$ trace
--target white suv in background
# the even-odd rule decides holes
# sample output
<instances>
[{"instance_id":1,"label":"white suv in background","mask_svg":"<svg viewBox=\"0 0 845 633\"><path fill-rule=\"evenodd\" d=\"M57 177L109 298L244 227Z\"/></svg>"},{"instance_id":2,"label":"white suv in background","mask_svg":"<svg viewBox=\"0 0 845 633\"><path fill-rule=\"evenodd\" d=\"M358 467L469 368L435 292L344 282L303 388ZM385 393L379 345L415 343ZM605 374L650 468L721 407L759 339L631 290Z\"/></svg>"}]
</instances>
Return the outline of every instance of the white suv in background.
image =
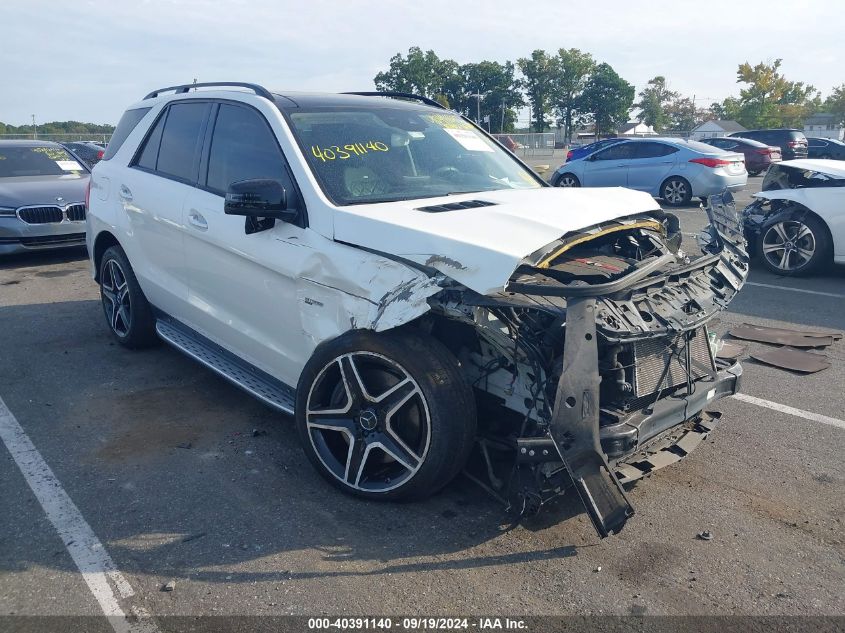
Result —
<instances>
[{"instance_id":1,"label":"white suv in background","mask_svg":"<svg viewBox=\"0 0 845 633\"><path fill-rule=\"evenodd\" d=\"M316 94L272 93L257 85L234 83L177 86L156 91L127 110L91 180L87 241L109 328L120 344L139 348L161 338L279 410L294 414L302 445L318 471L344 491L377 500L419 497L438 491L465 466L474 447L489 485L521 511L535 510L573 484L601 536L619 531L633 511L621 485L676 459L708 434L716 420L703 410L714 399L736 392L741 368L714 358L705 323L739 291L747 272L747 257L736 217L727 199L711 203L711 239L697 258L681 251L678 218L664 213L648 194L620 189L553 189L472 122L428 99L395 93Z\"/></svg>"}]
</instances>

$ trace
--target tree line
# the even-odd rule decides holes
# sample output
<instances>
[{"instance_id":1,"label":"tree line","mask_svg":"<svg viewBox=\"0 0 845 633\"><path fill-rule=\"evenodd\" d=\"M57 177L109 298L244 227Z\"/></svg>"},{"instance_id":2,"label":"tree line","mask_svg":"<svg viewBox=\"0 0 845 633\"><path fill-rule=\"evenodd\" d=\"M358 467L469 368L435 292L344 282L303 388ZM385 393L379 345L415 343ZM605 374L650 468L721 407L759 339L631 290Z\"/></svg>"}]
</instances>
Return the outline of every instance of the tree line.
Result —
<instances>
[{"instance_id":1,"label":"tree line","mask_svg":"<svg viewBox=\"0 0 845 633\"><path fill-rule=\"evenodd\" d=\"M37 131L39 135L61 134L76 134L80 135L89 134L101 135L106 134L111 134L114 130L114 125L102 124L86 123L75 121L64 121L60 122L50 122L41 124L37 124ZM0 135L33 135L34 129L32 125L26 125L16 126L0 122Z\"/></svg>"},{"instance_id":2,"label":"tree line","mask_svg":"<svg viewBox=\"0 0 845 633\"><path fill-rule=\"evenodd\" d=\"M558 126L568 142L577 127L593 123L596 135L612 134L628 121L633 110L636 119L649 125L659 132L670 130L687 131L706 120L715 119L735 120L747 128L782 127L802 127L805 118L816 112L831 112L845 123L845 82L823 100L820 92L810 85L786 79L780 71L782 60L752 65L746 62L738 66L736 83L743 84L738 95L706 107L697 107L695 98L670 89L668 80L662 74L651 78L639 93L607 63L598 61L589 53L575 48L561 49L551 54L539 49L515 62L484 61L464 64L440 57L433 51L411 46L406 56L398 53L389 60L388 69L377 74L373 79L378 90L414 93L434 99L444 105L480 122L493 133L514 132L518 108L529 106L530 128L539 133Z\"/></svg>"}]
</instances>

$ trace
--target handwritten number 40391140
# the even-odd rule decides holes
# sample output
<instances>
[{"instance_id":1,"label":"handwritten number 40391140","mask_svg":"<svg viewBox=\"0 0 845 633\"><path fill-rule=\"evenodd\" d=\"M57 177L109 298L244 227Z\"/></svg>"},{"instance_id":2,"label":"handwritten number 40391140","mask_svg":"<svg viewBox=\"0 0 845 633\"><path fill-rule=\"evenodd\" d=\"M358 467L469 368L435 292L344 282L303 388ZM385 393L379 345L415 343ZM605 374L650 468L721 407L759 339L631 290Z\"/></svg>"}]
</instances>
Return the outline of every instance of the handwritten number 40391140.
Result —
<instances>
[{"instance_id":1,"label":"handwritten number 40391140","mask_svg":"<svg viewBox=\"0 0 845 633\"><path fill-rule=\"evenodd\" d=\"M341 146L336 145L323 148L312 144L311 148L312 154L323 162L330 161L337 159L348 159L354 156L362 156L372 151L386 152L390 149L385 143L377 141L369 141L365 143L358 143L348 144Z\"/></svg>"}]
</instances>

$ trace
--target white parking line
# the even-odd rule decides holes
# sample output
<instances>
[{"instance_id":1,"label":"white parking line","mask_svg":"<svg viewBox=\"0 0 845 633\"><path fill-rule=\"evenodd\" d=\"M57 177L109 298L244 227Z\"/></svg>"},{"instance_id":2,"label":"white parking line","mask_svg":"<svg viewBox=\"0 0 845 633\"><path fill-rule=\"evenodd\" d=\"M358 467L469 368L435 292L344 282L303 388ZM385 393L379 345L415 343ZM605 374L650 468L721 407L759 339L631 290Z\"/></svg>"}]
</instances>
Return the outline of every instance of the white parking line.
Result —
<instances>
[{"instance_id":1,"label":"white parking line","mask_svg":"<svg viewBox=\"0 0 845 633\"><path fill-rule=\"evenodd\" d=\"M845 294L841 294L819 291L809 290L800 288L755 282L746 282L745 285L772 289L782 290L813 295L830 297L835 298L841 298L845 299Z\"/></svg>"},{"instance_id":2,"label":"white parking line","mask_svg":"<svg viewBox=\"0 0 845 633\"><path fill-rule=\"evenodd\" d=\"M141 610L130 609L133 615L142 617L129 620L120 604L120 600L132 596L134 592L82 515L4 402L0 397L0 437L59 535L97 602L116 633L158 633L158 628ZM113 583L117 591L117 596L109 581Z\"/></svg>"},{"instance_id":3,"label":"white parking line","mask_svg":"<svg viewBox=\"0 0 845 633\"><path fill-rule=\"evenodd\" d=\"M738 393L733 396L735 399L798 417L833 426L843 429L845 429L845 421L835 418L806 411L752 396L742 393Z\"/></svg>"}]
</instances>

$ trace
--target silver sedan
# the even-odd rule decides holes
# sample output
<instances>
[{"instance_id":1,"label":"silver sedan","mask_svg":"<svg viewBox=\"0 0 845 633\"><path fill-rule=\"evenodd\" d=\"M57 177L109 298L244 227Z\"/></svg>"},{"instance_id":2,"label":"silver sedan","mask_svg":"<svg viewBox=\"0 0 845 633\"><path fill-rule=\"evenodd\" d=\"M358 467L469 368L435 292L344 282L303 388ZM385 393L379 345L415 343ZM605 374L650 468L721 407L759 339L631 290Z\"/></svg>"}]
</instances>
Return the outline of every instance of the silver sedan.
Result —
<instances>
[{"instance_id":1,"label":"silver sedan","mask_svg":"<svg viewBox=\"0 0 845 633\"><path fill-rule=\"evenodd\" d=\"M704 197L724 191L734 191L745 187L748 177L743 154L725 151L699 142L668 138L638 138L619 142L561 166L549 181L556 186L604 187L619 186L646 192L672 206L687 205L693 197Z\"/></svg>"},{"instance_id":2,"label":"silver sedan","mask_svg":"<svg viewBox=\"0 0 845 633\"><path fill-rule=\"evenodd\" d=\"M50 141L0 141L0 255L27 251L84 245L86 210L85 198L90 175L89 170L61 146Z\"/></svg>"}]
</instances>

